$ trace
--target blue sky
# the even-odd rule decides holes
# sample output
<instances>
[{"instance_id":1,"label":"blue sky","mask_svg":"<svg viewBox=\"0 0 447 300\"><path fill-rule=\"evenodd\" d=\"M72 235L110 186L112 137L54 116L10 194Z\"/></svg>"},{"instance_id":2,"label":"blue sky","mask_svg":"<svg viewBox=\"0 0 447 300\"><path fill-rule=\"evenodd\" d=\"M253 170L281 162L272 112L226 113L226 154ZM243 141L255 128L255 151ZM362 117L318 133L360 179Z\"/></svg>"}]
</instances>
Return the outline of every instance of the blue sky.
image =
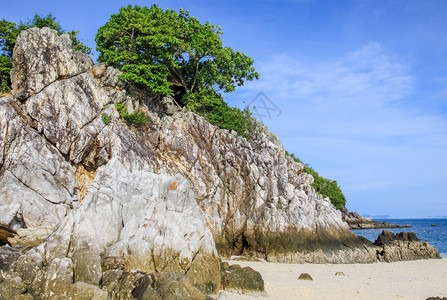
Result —
<instances>
[{"instance_id":1,"label":"blue sky","mask_svg":"<svg viewBox=\"0 0 447 300\"><path fill-rule=\"evenodd\" d=\"M254 58L255 66L261 77L259 81L250 83L226 97L229 104L242 108L262 92L282 111L262 119L271 131L277 133L286 148L325 177L337 180L348 200L347 207L360 213L377 214L388 214L394 217L422 217L447 215L447 1L413 0L345 0L341 1L325 0L189 1L59 1L0 1L2 9L0 17L16 22L30 18L37 12L44 14L52 12L65 30L80 30L79 37L90 47L95 48L94 38L98 28L106 23L112 13L117 13L121 6L136 4L149 6L155 3L164 8L186 8L198 19L222 26L224 43Z\"/></svg>"}]
</instances>

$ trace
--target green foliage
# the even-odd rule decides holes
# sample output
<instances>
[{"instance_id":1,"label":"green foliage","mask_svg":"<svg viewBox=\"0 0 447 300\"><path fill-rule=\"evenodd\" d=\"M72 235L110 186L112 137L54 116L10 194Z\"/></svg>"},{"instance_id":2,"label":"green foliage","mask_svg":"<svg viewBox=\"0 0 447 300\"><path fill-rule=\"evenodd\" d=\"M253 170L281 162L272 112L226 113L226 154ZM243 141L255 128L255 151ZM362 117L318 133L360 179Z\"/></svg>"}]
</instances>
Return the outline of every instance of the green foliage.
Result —
<instances>
[{"instance_id":1,"label":"green foliage","mask_svg":"<svg viewBox=\"0 0 447 300\"><path fill-rule=\"evenodd\" d=\"M117 109L120 115L124 120L125 123L129 125L141 126L147 123L147 122L151 122L153 121L150 117L146 116L144 112L140 111L136 111L132 113L127 113L127 108L124 104L118 103L114 105ZM103 120L104 122L104 118L103 116Z\"/></svg>"},{"instance_id":2,"label":"green foliage","mask_svg":"<svg viewBox=\"0 0 447 300\"><path fill-rule=\"evenodd\" d=\"M108 115L104 113L102 113L102 120L105 125L108 125L110 123L111 117Z\"/></svg>"},{"instance_id":3,"label":"green foliage","mask_svg":"<svg viewBox=\"0 0 447 300\"><path fill-rule=\"evenodd\" d=\"M146 116L144 112L140 111L136 111L136 112L129 114L128 114L125 116L124 117L126 124L132 124L137 126L141 126L145 124L150 121L151 122L153 121L150 117Z\"/></svg>"},{"instance_id":4,"label":"green foliage","mask_svg":"<svg viewBox=\"0 0 447 300\"><path fill-rule=\"evenodd\" d=\"M0 55L0 94L6 93L10 91L11 82L10 81L10 73L12 66L12 60L5 55Z\"/></svg>"},{"instance_id":5,"label":"green foliage","mask_svg":"<svg viewBox=\"0 0 447 300\"><path fill-rule=\"evenodd\" d=\"M12 65L12 53L18 36L21 31L34 27L40 28L47 27L55 30L60 34L66 33L50 12L48 15L42 15L36 14L33 19L29 19L26 23L21 22L17 24L8 21L4 19L0 20L0 93L8 92L11 86L10 77L10 72ZM91 49L83 44L76 36L79 33L76 31L67 32L72 41L72 45L75 50L83 52L87 54L92 54Z\"/></svg>"},{"instance_id":6,"label":"green foliage","mask_svg":"<svg viewBox=\"0 0 447 300\"><path fill-rule=\"evenodd\" d=\"M311 167L307 165L304 165L303 172L312 175L314 179L314 183L312 185L316 191L324 197L329 197L333 205L338 209L343 208L346 204L346 199L343 193L337 183L337 181L328 179L322 177ZM286 154L288 155L297 162L302 163L302 161L293 154L289 154L286 150Z\"/></svg>"},{"instance_id":7,"label":"green foliage","mask_svg":"<svg viewBox=\"0 0 447 300\"><path fill-rule=\"evenodd\" d=\"M72 41L72 46L73 50L82 52L83 53L90 55L92 54L91 48L83 44L77 37L77 36L79 33L79 31L73 31L75 30L67 32L65 33L69 35L69 36Z\"/></svg>"},{"instance_id":8,"label":"green foliage","mask_svg":"<svg viewBox=\"0 0 447 300\"><path fill-rule=\"evenodd\" d=\"M127 115L128 114L127 112L127 108L124 104L120 103L116 103L115 106L119 113L121 117L123 117Z\"/></svg>"},{"instance_id":9,"label":"green foliage","mask_svg":"<svg viewBox=\"0 0 447 300\"><path fill-rule=\"evenodd\" d=\"M223 47L220 37L223 33L220 27L207 22L203 24L193 17L189 15L189 11L181 9L177 13L173 10L163 10L154 4L151 8L130 5L121 8L118 14L112 15L109 21L99 29L96 37L97 49L100 53L98 60L119 68L123 72L122 79L146 86L157 92L173 95L172 84L180 85L186 92L181 102L191 110L205 117L210 122L223 128L235 130L240 134L244 135L247 121L244 117L244 113L238 109L229 107L224 101L218 90L225 92L233 92L237 86L243 85L246 80L250 81L259 77L253 66L253 60L244 54L229 47Z\"/></svg>"},{"instance_id":10,"label":"green foliage","mask_svg":"<svg viewBox=\"0 0 447 300\"><path fill-rule=\"evenodd\" d=\"M209 90L203 89L197 93L193 93L185 96L183 100L187 108L206 118L208 122L217 126L231 131L232 130L236 131L239 135L248 139L248 134L251 130L252 119L251 114L248 108L242 111L239 109L228 105L220 94Z\"/></svg>"},{"instance_id":11,"label":"green foliage","mask_svg":"<svg viewBox=\"0 0 447 300\"><path fill-rule=\"evenodd\" d=\"M18 27L15 23L7 21L5 19L1 19L3 20L0 20L0 50L4 56L8 57L10 60L12 57L12 53L18 33L19 33Z\"/></svg>"}]
</instances>

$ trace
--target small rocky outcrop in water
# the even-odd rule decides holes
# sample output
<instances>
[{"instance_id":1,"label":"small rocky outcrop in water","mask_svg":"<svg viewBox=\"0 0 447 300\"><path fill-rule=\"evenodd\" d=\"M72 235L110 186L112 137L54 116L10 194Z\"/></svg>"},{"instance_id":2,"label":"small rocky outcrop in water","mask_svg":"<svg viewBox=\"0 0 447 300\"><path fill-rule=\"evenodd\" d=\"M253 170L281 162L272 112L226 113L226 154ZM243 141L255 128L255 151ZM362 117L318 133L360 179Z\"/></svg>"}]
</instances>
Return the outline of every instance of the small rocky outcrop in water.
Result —
<instances>
[{"instance_id":1,"label":"small rocky outcrop in water","mask_svg":"<svg viewBox=\"0 0 447 300\"><path fill-rule=\"evenodd\" d=\"M384 229L373 244L382 248L378 253L378 260L387 262L402 261L421 259L440 258L439 252L426 241L421 242L414 232L403 232L395 234Z\"/></svg>"},{"instance_id":2,"label":"small rocky outcrop in water","mask_svg":"<svg viewBox=\"0 0 447 300\"><path fill-rule=\"evenodd\" d=\"M324 199L312 187L313 177L302 172L303 166L286 156L276 136L266 131L255 131L248 141L231 132L217 128L201 117L173 106L173 99L120 81L116 69L92 62L90 58L71 49L68 35L58 36L54 30L33 28L20 33L13 55L12 96L0 98L0 243L16 247L0 249L1 268L0 291L25 299L53 297L63 299L128 299L163 293L161 286L176 286L190 294L215 292L220 287L222 276L217 248L221 253L249 255L276 262L303 263L364 263L377 261L377 247L352 233L328 198ZM116 108L117 103L126 105L129 112L141 110L154 121L138 128L123 123ZM105 115L110 122L102 122Z\"/></svg>"},{"instance_id":3,"label":"small rocky outcrop in water","mask_svg":"<svg viewBox=\"0 0 447 300\"><path fill-rule=\"evenodd\" d=\"M341 210L342 214L342 220L348 224L350 229L374 229L397 228L410 228L410 225L398 225L387 222L386 221L382 222L375 221L371 219L362 216L356 212L349 212L347 208L343 207Z\"/></svg>"}]
</instances>

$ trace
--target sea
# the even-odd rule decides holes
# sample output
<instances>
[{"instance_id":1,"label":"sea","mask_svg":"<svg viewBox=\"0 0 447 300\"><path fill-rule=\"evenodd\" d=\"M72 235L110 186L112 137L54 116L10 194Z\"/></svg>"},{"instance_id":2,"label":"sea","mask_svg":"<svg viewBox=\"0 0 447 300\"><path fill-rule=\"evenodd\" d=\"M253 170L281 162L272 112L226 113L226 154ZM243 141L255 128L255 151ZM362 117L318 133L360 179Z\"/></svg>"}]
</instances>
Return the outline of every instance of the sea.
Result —
<instances>
[{"instance_id":1,"label":"sea","mask_svg":"<svg viewBox=\"0 0 447 300\"><path fill-rule=\"evenodd\" d=\"M381 222L385 221L393 224L402 225L410 224L413 227L407 228L385 229L394 233L398 233L404 231L411 232L415 232L417 237L422 241L426 240L434 247L435 247L443 258L447 258L447 218L419 219L394 219L389 218L385 219L372 219ZM384 229L362 229L358 230L350 230L356 234L362 236L373 242Z\"/></svg>"}]
</instances>

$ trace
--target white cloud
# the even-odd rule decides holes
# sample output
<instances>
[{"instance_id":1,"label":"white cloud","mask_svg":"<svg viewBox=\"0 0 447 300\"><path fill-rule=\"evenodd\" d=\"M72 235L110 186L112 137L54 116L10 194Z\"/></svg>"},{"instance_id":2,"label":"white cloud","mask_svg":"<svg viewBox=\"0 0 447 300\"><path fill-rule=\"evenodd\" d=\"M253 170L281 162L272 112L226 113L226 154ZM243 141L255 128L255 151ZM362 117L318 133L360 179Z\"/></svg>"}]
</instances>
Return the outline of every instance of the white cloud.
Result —
<instances>
[{"instance_id":1,"label":"white cloud","mask_svg":"<svg viewBox=\"0 0 447 300\"><path fill-rule=\"evenodd\" d=\"M282 111L282 116L266 121L271 130L279 134L286 148L310 164L323 175L337 180L344 190L354 198L348 200L355 209L369 201L383 201L384 205L393 201L390 197L396 197L396 190L427 189L435 189L434 185L447 185L444 172L447 168L447 121L445 117L431 113L422 106L418 106L423 101L414 101L413 92L417 87L417 74L413 74L410 67L376 43L370 43L357 50L350 52L343 56L324 61L306 61L297 56L286 53L278 56L269 61L258 63L257 68L262 80L250 84L237 94L239 98L250 99L262 90ZM368 199L370 193L376 196L379 191L381 199Z\"/></svg>"}]
</instances>

